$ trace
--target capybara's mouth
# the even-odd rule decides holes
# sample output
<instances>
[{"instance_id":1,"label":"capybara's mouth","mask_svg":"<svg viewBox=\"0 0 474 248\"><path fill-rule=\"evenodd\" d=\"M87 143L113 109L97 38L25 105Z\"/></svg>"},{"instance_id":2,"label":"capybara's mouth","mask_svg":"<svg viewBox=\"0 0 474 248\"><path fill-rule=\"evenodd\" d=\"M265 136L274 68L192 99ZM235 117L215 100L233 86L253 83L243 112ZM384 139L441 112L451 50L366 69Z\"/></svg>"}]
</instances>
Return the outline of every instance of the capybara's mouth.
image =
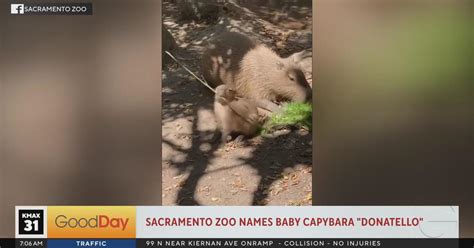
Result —
<instances>
[{"instance_id":1,"label":"capybara's mouth","mask_svg":"<svg viewBox=\"0 0 474 248\"><path fill-rule=\"evenodd\" d=\"M312 102L312 94L313 96L312 91L309 91L309 93L307 95L305 102L310 103Z\"/></svg>"}]
</instances>

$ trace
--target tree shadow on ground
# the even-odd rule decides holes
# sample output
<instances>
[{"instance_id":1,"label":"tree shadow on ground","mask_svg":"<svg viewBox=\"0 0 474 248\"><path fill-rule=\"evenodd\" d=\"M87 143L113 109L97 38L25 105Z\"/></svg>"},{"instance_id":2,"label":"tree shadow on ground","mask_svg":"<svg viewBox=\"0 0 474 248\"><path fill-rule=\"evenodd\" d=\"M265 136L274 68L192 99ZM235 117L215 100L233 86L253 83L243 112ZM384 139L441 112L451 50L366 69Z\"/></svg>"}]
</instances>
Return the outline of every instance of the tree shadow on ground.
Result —
<instances>
[{"instance_id":1,"label":"tree shadow on ground","mask_svg":"<svg viewBox=\"0 0 474 248\"><path fill-rule=\"evenodd\" d=\"M309 165L311 168L312 160L312 146L311 148L312 137L311 133L296 131L294 131L287 134L278 136L273 138L264 138L262 143L257 146L253 152L251 157L245 159L241 159L242 163L249 165L256 169L260 178L259 184L253 195L252 205L266 205L269 197L269 189L275 181L281 178L285 170L289 168L293 168L298 165Z\"/></svg>"}]
</instances>

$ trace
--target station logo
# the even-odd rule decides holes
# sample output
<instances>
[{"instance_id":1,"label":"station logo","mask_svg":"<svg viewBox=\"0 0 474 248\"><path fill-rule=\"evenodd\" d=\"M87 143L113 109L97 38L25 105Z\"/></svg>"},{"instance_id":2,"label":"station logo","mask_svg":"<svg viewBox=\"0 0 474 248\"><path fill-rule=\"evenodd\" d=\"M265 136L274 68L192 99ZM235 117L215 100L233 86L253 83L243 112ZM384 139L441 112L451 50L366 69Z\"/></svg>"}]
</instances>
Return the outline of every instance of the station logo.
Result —
<instances>
[{"instance_id":1,"label":"station logo","mask_svg":"<svg viewBox=\"0 0 474 248\"><path fill-rule=\"evenodd\" d=\"M135 207L125 206L126 207L112 206L65 206L63 207L57 206L48 207L48 238L135 238L136 230L136 222L135 218L136 212Z\"/></svg>"},{"instance_id":2,"label":"station logo","mask_svg":"<svg viewBox=\"0 0 474 248\"><path fill-rule=\"evenodd\" d=\"M47 238L47 228L46 219L47 207L36 207L16 206L15 223L15 238Z\"/></svg>"}]
</instances>

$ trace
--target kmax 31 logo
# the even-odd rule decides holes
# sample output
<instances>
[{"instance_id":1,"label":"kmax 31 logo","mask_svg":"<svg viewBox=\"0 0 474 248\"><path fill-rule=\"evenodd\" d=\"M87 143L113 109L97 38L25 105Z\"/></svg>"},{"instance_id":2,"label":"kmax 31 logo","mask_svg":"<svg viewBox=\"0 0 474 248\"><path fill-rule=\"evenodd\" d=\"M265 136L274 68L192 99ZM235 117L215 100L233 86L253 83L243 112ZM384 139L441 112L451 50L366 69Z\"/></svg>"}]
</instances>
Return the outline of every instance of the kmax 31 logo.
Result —
<instances>
[{"instance_id":1,"label":"kmax 31 logo","mask_svg":"<svg viewBox=\"0 0 474 248\"><path fill-rule=\"evenodd\" d=\"M58 215L55 220L55 225L60 228L116 228L122 230L122 231L126 229L129 222L129 218L115 218L110 216L104 215L97 215L91 218L76 218L72 217L70 218L64 215Z\"/></svg>"}]
</instances>

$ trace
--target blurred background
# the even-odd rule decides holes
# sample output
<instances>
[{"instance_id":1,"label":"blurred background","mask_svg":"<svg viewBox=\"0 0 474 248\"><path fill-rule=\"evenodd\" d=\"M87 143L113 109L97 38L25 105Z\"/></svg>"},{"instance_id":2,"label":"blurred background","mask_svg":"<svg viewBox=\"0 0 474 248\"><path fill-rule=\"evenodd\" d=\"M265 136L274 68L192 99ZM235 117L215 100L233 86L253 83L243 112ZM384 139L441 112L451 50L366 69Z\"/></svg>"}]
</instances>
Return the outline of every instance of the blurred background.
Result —
<instances>
[{"instance_id":1,"label":"blurred background","mask_svg":"<svg viewBox=\"0 0 474 248\"><path fill-rule=\"evenodd\" d=\"M460 236L465 237L474 237L473 136L473 97L472 93L473 77L473 36L472 1L419 1L367 0L363 1L341 0L322 0L315 3L314 50L315 127L314 141L315 145L313 183L313 205L460 205Z\"/></svg>"},{"instance_id":2,"label":"blurred background","mask_svg":"<svg viewBox=\"0 0 474 248\"><path fill-rule=\"evenodd\" d=\"M161 205L161 94L160 90L161 66L161 36L160 1L130 1L93 1L93 16L9 16L9 2L1 1L0 38L1 57L0 120L1 149L0 168L0 237L14 237L14 205Z\"/></svg>"}]
</instances>

